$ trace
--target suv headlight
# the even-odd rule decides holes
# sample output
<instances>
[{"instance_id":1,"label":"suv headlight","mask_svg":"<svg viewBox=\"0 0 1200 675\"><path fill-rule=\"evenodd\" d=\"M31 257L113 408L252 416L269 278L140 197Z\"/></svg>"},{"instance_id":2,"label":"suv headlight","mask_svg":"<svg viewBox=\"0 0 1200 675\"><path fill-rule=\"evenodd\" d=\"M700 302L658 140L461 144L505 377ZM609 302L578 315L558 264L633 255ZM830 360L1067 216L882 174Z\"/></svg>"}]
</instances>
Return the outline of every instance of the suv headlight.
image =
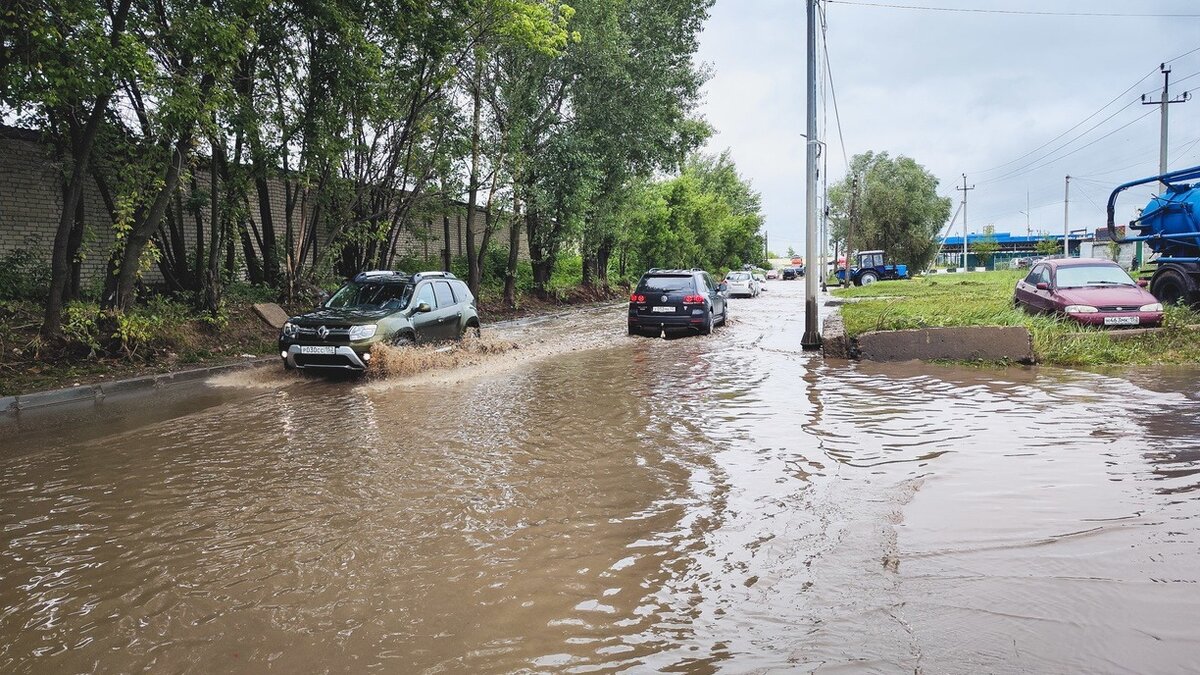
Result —
<instances>
[{"instance_id":1,"label":"suv headlight","mask_svg":"<svg viewBox=\"0 0 1200 675\"><path fill-rule=\"evenodd\" d=\"M376 333L377 329L377 325L373 324L368 325L360 325L352 326L349 331L349 339L352 341L364 340L373 337Z\"/></svg>"},{"instance_id":2,"label":"suv headlight","mask_svg":"<svg viewBox=\"0 0 1200 675\"><path fill-rule=\"evenodd\" d=\"M282 329L282 332L285 337L291 338L295 338L298 334L298 325L286 321Z\"/></svg>"},{"instance_id":3,"label":"suv headlight","mask_svg":"<svg viewBox=\"0 0 1200 675\"><path fill-rule=\"evenodd\" d=\"M1097 312L1097 308L1092 306L1082 305L1067 305L1064 310L1067 313L1093 313Z\"/></svg>"},{"instance_id":4,"label":"suv headlight","mask_svg":"<svg viewBox=\"0 0 1200 675\"><path fill-rule=\"evenodd\" d=\"M1155 302L1150 304L1144 305L1139 308L1139 311L1144 312L1163 312L1163 304Z\"/></svg>"}]
</instances>

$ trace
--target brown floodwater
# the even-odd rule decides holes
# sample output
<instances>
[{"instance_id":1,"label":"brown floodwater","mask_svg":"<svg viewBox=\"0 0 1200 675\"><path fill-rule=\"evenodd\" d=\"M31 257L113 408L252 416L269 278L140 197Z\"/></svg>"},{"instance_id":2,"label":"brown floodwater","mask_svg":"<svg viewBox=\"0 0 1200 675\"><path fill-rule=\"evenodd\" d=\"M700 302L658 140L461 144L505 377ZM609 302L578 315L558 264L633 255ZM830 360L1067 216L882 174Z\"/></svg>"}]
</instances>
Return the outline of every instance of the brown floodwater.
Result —
<instances>
[{"instance_id":1,"label":"brown floodwater","mask_svg":"<svg viewBox=\"0 0 1200 675\"><path fill-rule=\"evenodd\" d=\"M274 367L84 409L55 409L0 422L0 672L661 672L1173 673L1195 671L1200 646L1200 421L1196 369L1154 369L1121 376L1045 368L994 370L925 365L829 364L800 349L802 282L775 282L761 298L732 301L731 324L708 337L652 340L625 336L622 307L491 327L488 337L518 347L478 351L416 375L361 381L330 381L284 374Z\"/></svg>"}]
</instances>

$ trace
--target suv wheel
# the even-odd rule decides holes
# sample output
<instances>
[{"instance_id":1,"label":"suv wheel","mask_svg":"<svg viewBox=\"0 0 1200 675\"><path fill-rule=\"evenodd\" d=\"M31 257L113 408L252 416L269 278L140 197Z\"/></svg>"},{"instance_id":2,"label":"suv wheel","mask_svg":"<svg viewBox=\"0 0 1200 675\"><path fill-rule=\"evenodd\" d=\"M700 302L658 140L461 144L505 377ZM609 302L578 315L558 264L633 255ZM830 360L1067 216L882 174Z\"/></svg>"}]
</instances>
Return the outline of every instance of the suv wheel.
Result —
<instances>
[{"instance_id":1,"label":"suv wheel","mask_svg":"<svg viewBox=\"0 0 1200 675\"><path fill-rule=\"evenodd\" d=\"M700 329L700 335L707 335L711 334L714 326L714 318L713 313L710 309L707 314L707 318L706 322Z\"/></svg>"},{"instance_id":2,"label":"suv wheel","mask_svg":"<svg viewBox=\"0 0 1200 675\"><path fill-rule=\"evenodd\" d=\"M481 338L481 327L475 324L471 324L464 327L460 338L466 338L468 335L476 339Z\"/></svg>"},{"instance_id":3,"label":"suv wheel","mask_svg":"<svg viewBox=\"0 0 1200 675\"><path fill-rule=\"evenodd\" d=\"M393 337L391 341L392 346L399 347L413 347L416 343L413 335L406 333L401 333Z\"/></svg>"}]
</instances>

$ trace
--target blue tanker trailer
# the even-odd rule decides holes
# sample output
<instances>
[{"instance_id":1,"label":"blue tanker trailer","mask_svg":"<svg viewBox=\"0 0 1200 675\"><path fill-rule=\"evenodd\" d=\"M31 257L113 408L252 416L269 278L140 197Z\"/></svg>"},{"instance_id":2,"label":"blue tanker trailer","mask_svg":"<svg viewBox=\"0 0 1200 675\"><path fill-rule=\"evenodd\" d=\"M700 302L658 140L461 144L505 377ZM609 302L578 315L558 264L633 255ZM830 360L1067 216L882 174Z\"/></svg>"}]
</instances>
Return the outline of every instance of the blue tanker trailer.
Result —
<instances>
[{"instance_id":1,"label":"blue tanker trailer","mask_svg":"<svg viewBox=\"0 0 1200 675\"><path fill-rule=\"evenodd\" d=\"M1161 302L1166 304L1183 303L1200 304L1200 186L1185 182L1200 178L1200 166L1120 184L1110 195L1107 205L1107 221L1110 237L1117 242L1144 242L1158 257L1148 262L1155 267L1148 290ZM1129 188L1161 181L1166 187L1161 193L1153 197L1137 218L1129 223L1128 230L1137 234L1120 238L1114 225L1116 201L1120 193Z\"/></svg>"}]
</instances>

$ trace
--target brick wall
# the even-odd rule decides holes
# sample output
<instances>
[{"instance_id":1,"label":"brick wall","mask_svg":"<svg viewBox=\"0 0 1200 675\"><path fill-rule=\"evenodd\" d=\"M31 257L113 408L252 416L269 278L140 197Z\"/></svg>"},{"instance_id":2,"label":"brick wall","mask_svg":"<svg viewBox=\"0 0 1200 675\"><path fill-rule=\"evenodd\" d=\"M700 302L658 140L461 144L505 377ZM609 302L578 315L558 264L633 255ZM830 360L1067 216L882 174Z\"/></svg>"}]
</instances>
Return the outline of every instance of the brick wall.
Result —
<instances>
[{"instance_id":1,"label":"brick wall","mask_svg":"<svg viewBox=\"0 0 1200 675\"><path fill-rule=\"evenodd\" d=\"M22 130L0 129L0 258L18 248L31 249L48 263L62 207L62 166L57 162L51 147L39 141L36 134ZM84 242L82 274L85 286L103 277L108 256L114 242L110 217L94 181L87 181L83 196L88 235ZM443 221L440 216L428 220L409 223L402 231L396 242L396 255L440 258L443 242ZM282 246L285 227L285 190L282 181L272 181L272 216L277 238ZM465 204L451 218L449 245L454 256L465 252ZM193 251L195 244L194 221L190 212L185 215L184 234L189 251ZM478 238L482 236L484 221L482 211L477 211L469 221ZM506 228L492 236L492 248L506 248L509 241ZM209 184L207 171L200 170L196 176L197 187L204 191ZM254 222L259 222L258 201L252 192L249 213ZM163 279L156 266L145 277L152 284ZM327 244L328 232L319 232L317 245L323 250ZM528 260L528 246L522 232L520 256ZM208 207L202 210L205 223L208 223Z\"/></svg>"}]
</instances>

